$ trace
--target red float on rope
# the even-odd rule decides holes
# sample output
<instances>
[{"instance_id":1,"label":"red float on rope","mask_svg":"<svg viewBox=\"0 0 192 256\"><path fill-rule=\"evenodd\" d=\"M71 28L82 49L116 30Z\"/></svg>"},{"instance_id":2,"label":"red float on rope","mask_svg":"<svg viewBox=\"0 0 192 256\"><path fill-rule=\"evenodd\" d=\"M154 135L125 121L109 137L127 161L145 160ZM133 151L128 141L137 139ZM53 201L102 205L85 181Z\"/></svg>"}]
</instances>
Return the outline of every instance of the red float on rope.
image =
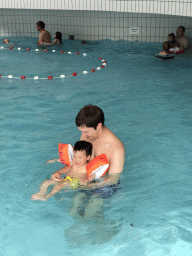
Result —
<instances>
[{"instance_id":1,"label":"red float on rope","mask_svg":"<svg viewBox=\"0 0 192 256\"><path fill-rule=\"evenodd\" d=\"M103 61L103 63L108 63L105 61Z\"/></svg>"},{"instance_id":2,"label":"red float on rope","mask_svg":"<svg viewBox=\"0 0 192 256\"><path fill-rule=\"evenodd\" d=\"M1 79L1 74L0 77Z\"/></svg>"},{"instance_id":3,"label":"red float on rope","mask_svg":"<svg viewBox=\"0 0 192 256\"><path fill-rule=\"evenodd\" d=\"M27 51L30 51L30 48L27 48Z\"/></svg>"},{"instance_id":4,"label":"red float on rope","mask_svg":"<svg viewBox=\"0 0 192 256\"><path fill-rule=\"evenodd\" d=\"M9 47L9 49L13 49L13 47Z\"/></svg>"},{"instance_id":5,"label":"red float on rope","mask_svg":"<svg viewBox=\"0 0 192 256\"><path fill-rule=\"evenodd\" d=\"M76 52L76 54L79 54L79 52Z\"/></svg>"},{"instance_id":6,"label":"red float on rope","mask_svg":"<svg viewBox=\"0 0 192 256\"><path fill-rule=\"evenodd\" d=\"M60 51L60 53L65 53L62 51Z\"/></svg>"},{"instance_id":7,"label":"red float on rope","mask_svg":"<svg viewBox=\"0 0 192 256\"><path fill-rule=\"evenodd\" d=\"M46 50L45 48L44 52L48 52L47 48Z\"/></svg>"},{"instance_id":8,"label":"red float on rope","mask_svg":"<svg viewBox=\"0 0 192 256\"><path fill-rule=\"evenodd\" d=\"M71 74L74 76L77 76L77 73L75 72Z\"/></svg>"},{"instance_id":9,"label":"red float on rope","mask_svg":"<svg viewBox=\"0 0 192 256\"><path fill-rule=\"evenodd\" d=\"M100 66L103 68L106 66L102 65Z\"/></svg>"},{"instance_id":10,"label":"red float on rope","mask_svg":"<svg viewBox=\"0 0 192 256\"><path fill-rule=\"evenodd\" d=\"M53 79L53 76L48 76L49 81L50 80Z\"/></svg>"},{"instance_id":11,"label":"red float on rope","mask_svg":"<svg viewBox=\"0 0 192 256\"><path fill-rule=\"evenodd\" d=\"M103 58L100 57L97 59L101 60Z\"/></svg>"},{"instance_id":12,"label":"red float on rope","mask_svg":"<svg viewBox=\"0 0 192 256\"><path fill-rule=\"evenodd\" d=\"M92 69L91 72L95 72L95 69Z\"/></svg>"},{"instance_id":13,"label":"red float on rope","mask_svg":"<svg viewBox=\"0 0 192 256\"><path fill-rule=\"evenodd\" d=\"M27 77L25 76L21 76L21 79L25 79Z\"/></svg>"}]
</instances>

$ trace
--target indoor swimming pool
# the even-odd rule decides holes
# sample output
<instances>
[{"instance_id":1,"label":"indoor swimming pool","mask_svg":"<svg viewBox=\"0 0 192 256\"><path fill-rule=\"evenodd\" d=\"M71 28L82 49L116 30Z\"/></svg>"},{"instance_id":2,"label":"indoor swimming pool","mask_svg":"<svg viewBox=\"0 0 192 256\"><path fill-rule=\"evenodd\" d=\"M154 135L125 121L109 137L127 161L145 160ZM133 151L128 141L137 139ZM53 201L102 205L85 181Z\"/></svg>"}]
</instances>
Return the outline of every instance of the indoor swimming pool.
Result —
<instances>
[{"instance_id":1,"label":"indoor swimming pool","mask_svg":"<svg viewBox=\"0 0 192 256\"><path fill-rule=\"evenodd\" d=\"M0 83L1 131L0 135L1 147L1 174L0 245L0 256L48 256L59 255L77 256L81 255L92 256L174 256L192 256L192 230L191 189L192 167L191 149L192 143L192 100L191 73L192 59L190 55L179 55L171 60L156 59L154 55L161 50L162 44L101 40L81 45L79 41L64 40L62 46L44 48L38 48L36 44L37 38L10 38L12 49L0 43ZM44 202L30 200L32 194L36 193L42 181L50 178L51 174L62 167L62 163L46 164L49 159L58 158L58 143L69 143L73 145L81 136L75 124L75 118L80 109L87 104L98 105L105 113L106 125L125 145L126 153L124 170L119 183L121 187L112 198L104 199L102 212L86 219L81 215L74 217L70 212L75 191L64 191ZM106 66L102 67L102 60L106 61ZM26 79L19 79L24 75Z\"/></svg>"}]
</instances>

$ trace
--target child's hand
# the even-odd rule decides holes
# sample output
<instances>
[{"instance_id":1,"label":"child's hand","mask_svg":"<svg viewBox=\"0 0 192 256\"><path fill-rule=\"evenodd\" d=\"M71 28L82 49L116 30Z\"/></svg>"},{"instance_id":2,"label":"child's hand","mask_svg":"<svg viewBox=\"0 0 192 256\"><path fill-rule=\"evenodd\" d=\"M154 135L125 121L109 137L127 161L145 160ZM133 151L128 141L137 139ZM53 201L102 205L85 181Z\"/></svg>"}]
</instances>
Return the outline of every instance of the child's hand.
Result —
<instances>
[{"instance_id":1,"label":"child's hand","mask_svg":"<svg viewBox=\"0 0 192 256\"><path fill-rule=\"evenodd\" d=\"M53 160L49 160L45 163L49 164L50 163L61 162L60 159L51 159Z\"/></svg>"},{"instance_id":2,"label":"child's hand","mask_svg":"<svg viewBox=\"0 0 192 256\"><path fill-rule=\"evenodd\" d=\"M53 160L49 160L45 163L47 164L51 163L55 163L55 159L51 159Z\"/></svg>"},{"instance_id":3,"label":"child's hand","mask_svg":"<svg viewBox=\"0 0 192 256\"><path fill-rule=\"evenodd\" d=\"M64 179L60 177L62 176L58 173L54 173L51 177L53 180L57 181L61 181Z\"/></svg>"},{"instance_id":4,"label":"child's hand","mask_svg":"<svg viewBox=\"0 0 192 256\"><path fill-rule=\"evenodd\" d=\"M83 186L87 185L88 181L88 179L86 178L81 178L83 179L79 179L79 184L81 185L85 185Z\"/></svg>"}]
</instances>

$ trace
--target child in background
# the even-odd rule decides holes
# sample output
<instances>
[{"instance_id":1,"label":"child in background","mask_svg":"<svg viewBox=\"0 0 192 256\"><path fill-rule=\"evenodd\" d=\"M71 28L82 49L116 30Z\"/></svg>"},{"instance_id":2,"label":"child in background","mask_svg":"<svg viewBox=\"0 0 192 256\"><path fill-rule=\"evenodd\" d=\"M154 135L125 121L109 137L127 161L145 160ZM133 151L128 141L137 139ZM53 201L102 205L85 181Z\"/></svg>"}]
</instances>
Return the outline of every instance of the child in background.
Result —
<instances>
[{"instance_id":1,"label":"child in background","mask_svg":"<svg viewBox=\"0 0 192 256\"><path fill-rule=\"evenodd\" d=\"M8 39L4 39L3 43L6 44L10 43Z\"/></svg>"},{"instance_id":2,"label":"child in background","mask_svg":"<svg viewBox=\"0 0 192 256\"><path fill-rule=\"evenodd\" d=\"M42 184L39 192L33 195L32 195L31 199L34 200L40 200L45 201L49 198L54 195L62 189L71 188L77 188L79 185L79 179L85 179L87 176L86 166L87 164L90 160L92 153L92 144L88 142L84 141L79 141L75 143L73 150L73 155L72 166L66 166L63 168L55 172L52 176L50 180L45 180ZM54 185L53 189L47 195L47 190L50 185ZM67 174L67 176L65 179L60 177L63 174Z\"/></svg>"},{"instance_id":3,"label":"child in background","mask_svg":"<svg viewBox=\"0 0 192 256\"><path fill-rule=\"evenodd\" d=\"M167 38L170 44L170 51L169 49L170 53L176 53L180 50L182 49L180 48L179 47L177 41L176 43L176 38L174 34L175 33L170 33Z\"/></svg>"},{"instance_id":4,"label":"child in background","mask_svg":"<svg viewBox=\"0 0 192 256\"><path fill-rule=\"evenodd\" d=\"M171 46L170 43L171 42L165 41L163 44L163 51L158 53L160 54L158 55L169 55L169 51Z\"/></svg>"},{"instance_id":5,"label":"child in background","mask_svg":"<svg viewBox=\"0 0 192 256\"><path fill-rule=\"evenodd\" d=\"M175 33L171 33L167 36L167 40L169 41L171 49L172 48L178 47L178 45L175 39L176 38L174 34Z\"/></svg>"}]
</instances>

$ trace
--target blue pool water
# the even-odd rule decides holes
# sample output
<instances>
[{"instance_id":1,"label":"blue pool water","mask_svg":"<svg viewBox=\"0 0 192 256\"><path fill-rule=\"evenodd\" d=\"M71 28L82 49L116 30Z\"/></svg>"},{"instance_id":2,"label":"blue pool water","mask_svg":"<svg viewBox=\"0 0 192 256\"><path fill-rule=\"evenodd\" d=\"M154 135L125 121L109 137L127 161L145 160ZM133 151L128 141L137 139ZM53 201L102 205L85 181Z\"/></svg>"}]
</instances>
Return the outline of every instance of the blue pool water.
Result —
<instances>
[{"instance_id":1,"label":"blue pool water","mask_svg":"<svg viewBox=\"0 0 192 256\"><path fill-rule=\"evenodd\" d=\"M192 167L191 149L192 143L192 106L191 71L192 61L191 56L177 56L172 60L163 61L153 56L162 49L160 44L148 44L102 41L81 45L76 41L65 41L62 47L50 48L49 52L17 51L16 47L36 49L36 39L26 39L13 38L14 50L0 49L0 75L5 76L12 75L18 77L24 74L27 78L37 76L45 78L50 75L57 78L62 74L71 74L76 71L79 75L59 79L45 80L0 78L1 131L0 135L1 147L1 181L0 194L1 198L0 221L0 256L41 256L64 255L141 256L192 256L192 230L191 189ZM92 218L74 217L69 214L74 191L60 193L46 202L30 201L31 195L37 191L42 181L50 177L52 173L62 167L60 163L46 164L46 160L58 157L57 148L59 142L74 144L81 135L75 125L75 118L80 108L89 103L97 105L104 110L107 125L124 143L126 150L125 166L121 178L121 189L112 197L105 200L102 214ZM81 74L85 70L89 70L102 66L98 56L107 61L107 66L93 73ZM70 51L74 54L64 54L52 53L51 49ZM87 53L86 58L80 53Z\"/></svg>"}]
</instances>

